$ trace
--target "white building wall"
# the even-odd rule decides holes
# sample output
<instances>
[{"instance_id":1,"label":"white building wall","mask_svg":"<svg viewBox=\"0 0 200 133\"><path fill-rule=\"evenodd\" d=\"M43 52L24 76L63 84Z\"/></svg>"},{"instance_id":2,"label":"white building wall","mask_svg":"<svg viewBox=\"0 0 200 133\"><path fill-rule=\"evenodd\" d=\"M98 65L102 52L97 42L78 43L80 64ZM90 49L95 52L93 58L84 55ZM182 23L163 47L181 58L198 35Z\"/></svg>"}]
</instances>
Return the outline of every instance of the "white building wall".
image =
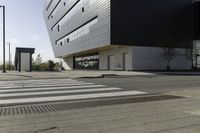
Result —
<instances>
[{"instance_id":1,"label":"white building wall","mask_svg":"<svg viewBox=\"0 0 200 133\"><path fill-rule=\"evenodd\" d=\"M21 53L21 71L30 71L30 53Z\"/></svg>"},{"instance_id":2,"label":"white building wall","mask_svg":"<svg viewBox=\"0 0 200 133\"><path fill-rule=\"evenodd\" d=\"M64 58L63 64L62 64L66 71L67 70L73 70L74 66L73 61L74 63L73 58L73 56L68 57Z\"/></svg>"},{"instance_id":3,"label":"white building wall","mask_svg":"<svg viewBox=\"0 0 200 133\"><path fill-rule=\"evenodd\" d=\"M108 57L111 55L115 56L114 57L114 64L115 70L119 70L119 71L123 70L123 54L127 53L128 54L128 58L129 66L128 65L129 70L132 70L132 47L126 47L124 48L113 48L113 50L101 51L100 50L99 57L100 57L99 62L99 69L102 70L108 70Z\"/></svg>"},{"instance_id":4,"label":"white building wall","mask_svg":"<svg viewBox=\"0 0 200 133\"><path fill-rule=\"evenodd\" d=\"M147 47L125 46L127 47L120 47L122 48L116 47L111 48L113 49L107 50L99 51L99 69L102 70L107 70L109 69L108 64L109 66L108 60L109 56L114 56L114 60L111 62L113 62L114 70L119 71L125 70L124 69L123 54L128 54L128 70L130 71L139 70L143 71L144 70L166 70L167 66L167 64L166 60L162 57L163 48L149 47L148 47ZM190 56L188 52L186 52L186 49L175 49L176 51L176 55L170 62L170 69L173 70L190 70L192 67L192 62L190 58L188 57ZM73 58L72 56L64 59L66 64L64 65L65 69L69 70L73 70Z\"/></svg>"},{"instance_id":5,"label":"white building wall","mask_svg":"<svg viewBox=\"0 0 200 133\"><path fill-rule=\"evenodd\" d=\"M166 66L167 64L166 59L165 61L162 55L163 49L164 48L148 47L134 47L133 50L133 70L166 70ZM175 57L170 61L170 69L173 70L187 70L191 69L192 65L192 63L191 59L188 58L189 55L186 56L186 54L190 54L186 52L186 49L175 49L177 53Z\"/></svg>"}]
</instances>

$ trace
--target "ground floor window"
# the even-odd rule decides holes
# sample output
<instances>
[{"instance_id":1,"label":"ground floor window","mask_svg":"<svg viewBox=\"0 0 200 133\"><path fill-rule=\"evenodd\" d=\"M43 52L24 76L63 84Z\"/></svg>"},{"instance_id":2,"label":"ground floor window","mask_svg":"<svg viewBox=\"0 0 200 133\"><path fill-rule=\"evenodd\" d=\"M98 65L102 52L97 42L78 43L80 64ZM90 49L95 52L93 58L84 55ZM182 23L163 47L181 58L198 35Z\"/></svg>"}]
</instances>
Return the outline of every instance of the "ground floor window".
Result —
<instances>
[{"instance_id":1,"label":"ground floor window","mask_svg":"<svg viewBox=\"0 0 200 133\"><path fill-rule=\"evenodd\" d=\"M99 54L90 54L92 55L88 55L75 57L74 62L75 69L91 70L98 70L99 68Z\"/></svg>"}]
</instances>

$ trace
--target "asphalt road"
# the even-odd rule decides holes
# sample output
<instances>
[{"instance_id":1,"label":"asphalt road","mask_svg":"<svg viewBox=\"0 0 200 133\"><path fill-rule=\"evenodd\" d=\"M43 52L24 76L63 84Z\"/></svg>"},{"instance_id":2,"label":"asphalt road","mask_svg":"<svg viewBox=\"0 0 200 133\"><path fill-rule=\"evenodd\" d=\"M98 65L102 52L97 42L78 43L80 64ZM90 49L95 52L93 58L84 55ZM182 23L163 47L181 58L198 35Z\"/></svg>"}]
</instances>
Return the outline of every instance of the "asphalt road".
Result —
<instances>
[{"instance_id":1,"label":"asphalt road","mask_svg":"<svg viewBox=\"0 0 200 133\"><path fill-rule=\"evenodd\" d=\"M124 77L112 78L68 79L53 79L9 81L0 81L0 105L3 105L0 109L0 133L16 132L20 133L37 132L48 132L65 133L63 132L78 133L86 132L89 133L95 133L99 132L104 133L199 133L200 129L200 92L198 89L200 86L200 76L172 76L156 75L154 76L142 76ZM135 93L139 91L151 93L165 93L175 91L184 91L185 89L195 93L195 97L188 97L177 99L163 100L157 100L157 98L153 98L154 100L147 98L148 102L140 97L142 101L134 100L134 94L128 99L130 92ZM70 103L64 102L70 100L77 100L81 98L89 101L75 102ZM126 92L124 96L120 99L117 95L125 93ZM51 104L41 104L44 103L54 102L55 101L61 101ZM114 98L109 99L111 95L116 97ZM10 105L19 105L17 106L8 106ZM123 97L127 95L127 99ZM33 104L31 105L23 105L25 104ZM97 101L99 97L101 100ZM98 98L96 100L92 98ZM36 103L42 103L37 105Z\"/></svg>"},{"instance_id":2,"label":"asphalt road","mask_svg":"<svg viewBox=\"0 0 200 133\"><path fill-rule=\"evenodd\" d=\"M120 87L124 89L141 91L151 93L166 93L171 91L178 90L195 89L196 89L199 87L200 90L200 76L183 76L165 75L157 75L153 76L142 76L122 77L116 77L98 78L80 79L80 80L94 83L107 85L111 87Z\"/></svg>"},{"instance_id":3,"label":"asphalt road","mask_svg":"<svg viewBox=\"0 0 200 133\"><path fill-rule=\"evenodd\" d=\"M104 99L114 97L125 97L141 95L162 94L174 94L174 92L181 92L185 90L195 90L194 93L199 89L200 85L200 76L177 76L155 75L149 76L116 77L98 78L92 78L70 79L54 79L34 80L4 81L0 82L0 105L3 106L14 105L18 105L38 103L43 103L63 101L75 101L87 99L98 99L102 98Z\"/></svg>"}]
</instances>

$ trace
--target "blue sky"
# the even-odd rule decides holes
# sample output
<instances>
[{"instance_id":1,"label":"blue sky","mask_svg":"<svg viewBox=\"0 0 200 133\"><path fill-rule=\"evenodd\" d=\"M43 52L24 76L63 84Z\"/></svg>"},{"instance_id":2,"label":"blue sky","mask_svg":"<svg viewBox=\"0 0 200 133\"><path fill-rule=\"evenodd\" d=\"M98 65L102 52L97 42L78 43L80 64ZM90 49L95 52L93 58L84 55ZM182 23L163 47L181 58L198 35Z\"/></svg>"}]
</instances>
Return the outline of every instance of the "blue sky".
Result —
<instances>
[{"instance_id":1,"label":"blue sky","mask_svg":"<svg viewBox=\"0 0 200 133\"><path fill-rule=\"evenodd\" d=\"M6 7L6 42L10 42L11 44L12 60L14 60L15 48L16 47L32 47L36 49L36 54L35 52L34 58L39 52L42 56L44 61L50 59L55 60L51 46L46 27L43 17L43 12L44 4L45 0L0 0L0 5L5 5ZM0 9L0 64L2 60L2 9ZM7 56L6 60L8 60L8 45L6 45L6 50Z\"/></svg>"}]
</instances>

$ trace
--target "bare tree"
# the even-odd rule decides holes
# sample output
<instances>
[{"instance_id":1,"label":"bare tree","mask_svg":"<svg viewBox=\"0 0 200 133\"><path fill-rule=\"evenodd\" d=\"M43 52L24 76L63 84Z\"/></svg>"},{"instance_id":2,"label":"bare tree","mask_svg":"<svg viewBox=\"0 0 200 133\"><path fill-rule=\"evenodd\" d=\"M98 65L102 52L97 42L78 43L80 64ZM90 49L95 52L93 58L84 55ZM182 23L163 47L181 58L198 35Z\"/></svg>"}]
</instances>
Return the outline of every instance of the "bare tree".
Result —
<instances>
[{"instance_id":1,"label":"bare tree","mask_svg":"<svg viewBox=\"0 0 200 133\"><path fill-rule=\"evenodd\" d=\"M162 53L161 53L163 57L166 62L166 70L169 71L170 69L170 63L171 61L177 54L176 50L173 48L163 48L163 49Z\"/></svg>"},{"instance_id":2,"label":"bare tree","mask_svg":"<svg viewBox=\"0 0 200 133\"><path fill-rule=\"evenodd\" d=\"M35 61L36 65L38 65L42 64L42 58L40 54L38 54Z\"/></svg>"}]
</instances>

